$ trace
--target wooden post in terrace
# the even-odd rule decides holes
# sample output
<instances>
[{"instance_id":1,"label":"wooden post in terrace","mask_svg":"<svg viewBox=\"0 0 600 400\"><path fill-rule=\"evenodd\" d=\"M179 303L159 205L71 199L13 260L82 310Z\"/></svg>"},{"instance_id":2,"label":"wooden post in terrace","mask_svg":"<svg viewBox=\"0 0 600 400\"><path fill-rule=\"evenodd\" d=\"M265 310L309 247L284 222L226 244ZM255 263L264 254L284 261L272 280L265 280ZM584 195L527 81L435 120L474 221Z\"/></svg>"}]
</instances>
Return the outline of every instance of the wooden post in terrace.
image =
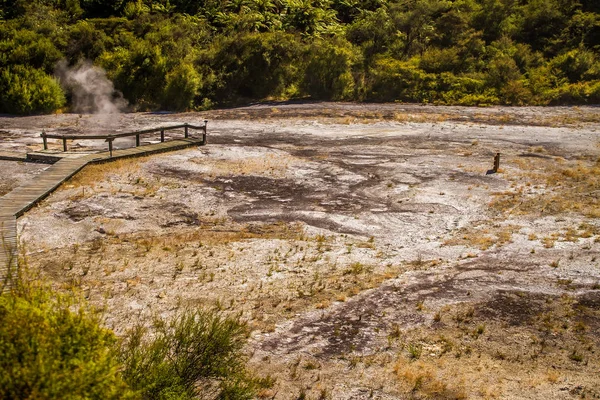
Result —
<instances>
[{"instance_id":1,"label":"wooden post in terrace","mask_svg":"<svg viewBox=\"0 0 600 400\"><path fill-rule=\"evenodd\" d=\"M43 140L43 144L44 150L46 150L48 149L46 133L44 129L41 134L41 136Z\"/></svg>"},{"instance_id":2,"label":"wooden post in terrace","mask_svg":"<svg viewBox=\"0 0 600 400\"><path fill-rule=\"evenodd\" d=\"M184 125L184 136L187 140L188 136L188 125L186 122Z\"/></svg>"},{"instance_id":3,"label":"wooden post in terrace","mask_svg":"<svg viewBox=\"0 0 600 400\"><path fill-rule=\"evenodd\" d=\"M494 158L494 168L493 168L495 173L498 172L498 171L500 167L500 153L498 152Z\"/></svg>"},{"instance_id":4,"label":"wooden post in terrace","mask_svg":"<svg viewBox=\"0 0 600 400\"><path fill-rule=\"evenodd\" d=\"M494 174L498 172L500 167L500 154L499 152L495 154L493 168L487 171L486 174L487 175Z\"/></svg>"}]
</instances>

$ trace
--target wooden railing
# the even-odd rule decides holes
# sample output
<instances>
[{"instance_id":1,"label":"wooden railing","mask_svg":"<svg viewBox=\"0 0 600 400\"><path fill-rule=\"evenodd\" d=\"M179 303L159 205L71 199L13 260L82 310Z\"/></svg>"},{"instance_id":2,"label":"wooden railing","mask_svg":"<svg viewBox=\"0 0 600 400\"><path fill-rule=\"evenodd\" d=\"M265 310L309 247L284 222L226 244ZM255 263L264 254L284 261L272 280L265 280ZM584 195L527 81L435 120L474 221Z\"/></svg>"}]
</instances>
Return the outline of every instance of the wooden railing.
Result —
<instances>
[{"instance_id":1,"label":"wooden railing","mask_svg":"<svg viewBox=\"0 0 600 400\"><path fill-rule=\"evenodd\" d=\"M48 144L47 139L61 139L63 144L63 151L66 152L68 150L67 145L67 140L77 140L94 139L92 140L104 139L108 144L108 148L112 157L113 141L118 138L129 137L136 136L136 147L140 146L140 136L143 135L160 132L160 138L161 142L165 142L165 131L184 128L184 138L188 138L190 136L189 131L191 129L202 131L202 144L206 144L207 124L208 120L205 120L203 126L198 126L185 123L184 124L161 127L137 131L132 132L109 134L76 135L58 134L47 134L44 130L41 134L43 141L44 150L48 150Z\"/></svg>"}]
</instances>

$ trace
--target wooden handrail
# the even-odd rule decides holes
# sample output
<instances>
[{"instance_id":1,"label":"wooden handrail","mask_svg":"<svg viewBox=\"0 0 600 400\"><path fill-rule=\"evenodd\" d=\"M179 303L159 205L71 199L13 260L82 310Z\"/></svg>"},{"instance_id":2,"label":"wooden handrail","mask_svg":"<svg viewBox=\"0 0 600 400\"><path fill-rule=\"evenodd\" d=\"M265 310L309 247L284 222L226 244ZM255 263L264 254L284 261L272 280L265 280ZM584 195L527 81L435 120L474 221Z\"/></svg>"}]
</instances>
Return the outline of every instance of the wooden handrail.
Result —
<instances>
[{"instance_id":1,"label":"wooden handrail","mask_svg":"<svg viewBox=\"0 0 600 400\"><path fill-rule=\"evenodd\" d=\"M118 138L129 137L136 136L136 147L140 145L139 135L161 132L161 142L164 142L164 131L184 128L184 137L188 139L188 129L203 130L203 145L206 141L206 136L207 120L205 120L203 126L194 125L186 123L182 124L148 129L137 131L121 133L115 133L99 135L98 134L88 135L51 134L47 134L44 130L40 135L43 140L44 150L48 150L47 139L61 139L63 142L63 151L67 152L67 140L81 140L90 139L94 140L103 139L108 142L109 150L112 150L112 142Z\"/></svg>"},{"instance_id":2,"label":"wooden handrail","mask_svg":"<svg viewBox=\"0 0 600 400\"><path fill-rule=\"evenodd\" d=\"M61 139L65 138L69 140L76 139L98 139L117 138L133 136L144 134L159 132L163 130L170 130L183 128L187 127L192 129L203 130L205 129L205 126L199 126L188 124L180 124L182 125L177 125L162 127L130 132L99 135L80 135L58 134L50 134L42 132L41 137L45 136L46 138Z\"/></svg>"}]
</instances>

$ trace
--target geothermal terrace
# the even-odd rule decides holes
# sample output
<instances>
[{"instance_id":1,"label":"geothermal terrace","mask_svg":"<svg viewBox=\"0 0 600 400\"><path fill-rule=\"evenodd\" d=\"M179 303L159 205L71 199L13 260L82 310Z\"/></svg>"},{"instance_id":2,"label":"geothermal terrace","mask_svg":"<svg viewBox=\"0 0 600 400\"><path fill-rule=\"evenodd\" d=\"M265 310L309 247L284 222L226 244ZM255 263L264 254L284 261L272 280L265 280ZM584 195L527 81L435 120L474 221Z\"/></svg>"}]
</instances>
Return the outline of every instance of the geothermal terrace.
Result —
<instances>
[{"instance_id":1,"label":"geothermal terrace","mask_svg":"<svg viewBox=\"0 0 600 400\"><path fill-rule=\"evenodd\" d=\"M42 151L41 132L85 134L101 128L122 132L210 120L208 144L166 153L87 166L15 222L26 263L60 288L78 287L89 301L105 309L105 324L121 334L136 322L149 323L154 315L169 316L186 307L216 307L224 313L241 314L252 330L247 352L252 369L276 379L274 387L261 393L262 398L396 399L401 398L562 398L600 396L599 370L600 330L600 120L597 108L463 108L389 104L273 103L233 109L181 114L131 113L111 116L108 122L99 115L72 114L0 119L0 152L22 153ZM1 160L0 195L34 182L51 167L44 164ZM75 154L107 149L106 143L83 141L70 143ZM499 151L502 159L498 173L486 175ZM49 148L61 151L62 142L49 140ZM115 148L136 144L115 142Z\"/></svg>"}]
</instances>

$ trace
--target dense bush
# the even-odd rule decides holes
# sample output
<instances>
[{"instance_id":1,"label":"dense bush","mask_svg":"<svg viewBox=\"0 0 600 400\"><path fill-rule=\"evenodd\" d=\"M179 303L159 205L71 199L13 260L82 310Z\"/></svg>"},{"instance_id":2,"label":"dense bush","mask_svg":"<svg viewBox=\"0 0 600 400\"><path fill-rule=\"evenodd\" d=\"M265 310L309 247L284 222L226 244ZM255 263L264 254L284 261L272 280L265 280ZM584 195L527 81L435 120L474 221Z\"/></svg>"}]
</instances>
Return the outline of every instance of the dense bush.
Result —
<instances>
[{"instance_id":1,"label":"dense bush","mask_svg":"<svg viewBox=\"0 0 600 400\"><path fill-rule=\"evenodd\" d=\"M0 372L0 399L42 399L75 398L119 399L136 398L134 394L120 376L116 347L117 340L112 332L100 326L99 315L92 310L80 305L75 297L57 293L37 283L17 284L11 291L0 294Z\"/></svg>"},{"instance_id":2,"label":"dense bush","mask_svg":"<svg viewBox=\"0 0 600 400\"><path fill-rule=\"evenodd\" d=\"M182 110L268 99L303 97L331 100L421 101L454 104L587 104L596 102L596 82L600 77L600 11L596 1L584 0L524 0L520 1L488 0L351 0L249 0L245 1L133 0L129 1L83 0L0 0L0 57L0 69L22 77L24 71L38 70L51 75L57 61L64 58L72 65L87 59L105 68L116 87L139 110L163 109ZM48 112L63 106L61 101L51 100L40 106L24 106L28 98L37 97L34 89L47 90L49 80L37 77L31 83L15 86L11 96L3 98L2 110L17 113Z\"/></svg>"},{"instance_id":3,"label":"dense bush","mask_svg":"<svg viewBox=\"0 0 600 400\"><path fill-rule=\"evenodd\" d=\"M307 61L301 87L305 93L309 94L313 98L325 100L349 100L354 97L355 89L355 83L353 73L353 68L358 60L357 54L348 42L340 40L339 42L319 41L314 42L307 50Z\"/></svg>"},{"instance_id":4,"label":"dense bush","mask_svg":"<svg viewBox=\"0 0 600 400\"><path fill-rule=\"evenodd\" d=\"M259 388L270 387L273 383L270 378L257 379L247 373L242 348L247 342L248 328L237 318L223 316L216 312L204 310L189 310L169 321L157 319L151 330L138 325L123 339L118 339L112 332L102 326L101 314L72 292L58 292L38 280L23 277L21 271L0 285L0 399L150 399L154 400L203 398L239 400L253 398Z\"/></svg>"},{"instance_id":5,"label":"dense bush","mask_svg":"<svg viewBox=\"0 0 600 400\"><path fill-rule=\"evenodd\" d=\"M0 43L0 48L2 51L1 59L3 65L21 65L32 68L41 69L47 72L52 72L57 61L63 57L61 53L50 39L38 33L28 30L23 30L19 31L13 30L6 32L7 38Z\"/></svg>"},{"instance_id":6,"label":"dense bush","mask_svg":"<svg viewBox=\"0 0 600 400\"><path fill-rule=\"evenodd\" d=\"M49 76L42 71L30 67L19 65L6 68L0 72L0 113L21 114L46 113L51 112L62 107L65 103L65 96L59 84L53 77Z\"/></svg>"},{"instance_id":7,"label":"dense bush","mask_svg":"<svg viewBox=\"0 0 600 400\"><path fill-rule=\"evenodd\" d=\"M427 73L419 68L414 60L407 61L403 61L388 57L382 57L377 60L371 70L369 75L370 79L370 89L368 95L368 100L383 101L392 98L408 102L418 102L429 101L432 89L435 89L435 75Z\"/></svg>"},{"instance_id":8,"label":"dense bush","mask_svg":"<svg viewBox=\"0 0 600 400\"><path fill-rule=\"evenodd\" d=\"M200 75L194 67L188 63L182 63L169 72L166 76L165 88L164 93L161 97L161 108L167 110L186 110L194 108L194 101L202 84Z\"/></svg>"},{"instance_id":9,"label":"dense bush","mask_svg":"<svg viewBox=\"0 0 600 400\"><path fill-rule=\"evenodd\" d=\"M148 342L143 339L147 329L139 325L129 334L122 347L121 356L124 366L123 378L145 399L191 399L198 398L251 399L257 388L266 385L268 381L252 379L246 373L241 352L246 340L248 332L245 325L235 319L222 317L212 312L204 311L189 311L169 322L160 319L156 321L153 339Z\"/></svg>"},{"instance_id":10,"label":"dense bush","mask_svg":"<svg viewBox=\"0 0 600 400\"><path fill-rule=\"evenodd\" d=\"M198 62L207 74L214 74L212 89L206 94L212 94L216 99L235 102L237 98L252 99L262 99L270 97L279 98L297 94L295 86L300 78L299 72L301 66L303 47L294 35L277 32L260 34L256 33L239 34L229 37L223 37L216 40L209 49L200 55Z\"/></svg>"}]
</instances>

